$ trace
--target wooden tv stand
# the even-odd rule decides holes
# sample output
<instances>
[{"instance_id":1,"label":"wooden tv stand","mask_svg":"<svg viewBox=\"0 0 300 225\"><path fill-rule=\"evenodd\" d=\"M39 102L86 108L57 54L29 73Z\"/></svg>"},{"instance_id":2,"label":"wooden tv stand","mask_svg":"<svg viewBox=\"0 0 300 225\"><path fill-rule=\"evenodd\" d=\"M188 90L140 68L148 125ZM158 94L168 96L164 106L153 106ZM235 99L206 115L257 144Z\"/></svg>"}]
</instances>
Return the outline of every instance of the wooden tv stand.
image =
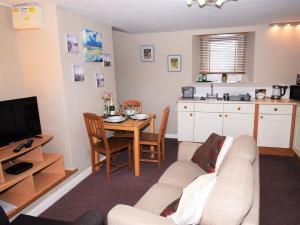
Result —
<instances>
[{"instance_id":1,"label":"wooden tv stand","mask_svg":"<svg viewBox=\"0 0 300 225\"><path fill-rule=\"evenodd\" d=\"M20 144L25 143L27 140L20 141L14 144L6 146L0 148L0 200L7 202L16 206L17 207L6 212L8 217L12 217L34 201L74 173L73 171L66 171L64 167L64 162L62 154L50 153L46 153L42 152L42 146L49 142L53 137L49 135L42 135L41 138L30 138L34 140L30 148L23 148L19 153L14 153L13 149ZM33 167L17 175L7 174L4 170L12 165L12 162L20 162L24 161L33 163Z\"/></svg>"}]
</instances>

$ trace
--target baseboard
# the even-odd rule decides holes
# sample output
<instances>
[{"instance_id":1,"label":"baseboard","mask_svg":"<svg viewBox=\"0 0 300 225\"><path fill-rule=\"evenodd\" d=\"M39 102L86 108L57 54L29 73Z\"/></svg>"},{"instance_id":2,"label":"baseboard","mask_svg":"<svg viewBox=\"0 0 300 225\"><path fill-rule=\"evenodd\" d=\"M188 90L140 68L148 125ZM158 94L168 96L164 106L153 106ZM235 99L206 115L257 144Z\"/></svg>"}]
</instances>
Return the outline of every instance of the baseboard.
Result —
<instances>
[{"instance_id":1,"label":"baseboard","mask_svg":"<svg viewBox=\"0 0 300 225\"><path fill-rule=\"evenodd\" d=\"M92 168L90 167L83 171L78 175L72 179L70 180L48 197L42 201L36 206L26 213L28 215L34 216L38 216L42 213L57 201L72 189L78 184L92 173Z\"/></svg>"},{"instance_id":2,"label":"baseboard","mask_svg":"<svg viewBox=\"0 0 300 225\"><path fill-rule=\"evenodd\" d=\"M178 135L176 134L165 134L166 139L167 138L170 138L177 139Z\"/></svg>"}]
</instances>

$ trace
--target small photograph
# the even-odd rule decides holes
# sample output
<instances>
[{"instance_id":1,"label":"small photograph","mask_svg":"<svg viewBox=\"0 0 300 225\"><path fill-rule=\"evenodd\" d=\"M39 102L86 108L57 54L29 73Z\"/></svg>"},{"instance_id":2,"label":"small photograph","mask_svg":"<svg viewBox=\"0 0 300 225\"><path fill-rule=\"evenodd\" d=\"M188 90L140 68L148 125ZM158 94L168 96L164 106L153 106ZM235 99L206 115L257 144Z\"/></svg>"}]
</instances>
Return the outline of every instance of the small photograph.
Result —
<instances>
[{"instance_id":1,"label":"small photograph","mask_svg":"<svg viewBox=\"0 0 300 225\"><path fill-rule=\"evenodd\" d=\"M110 66L111 66L111 62L110 58L111 58L110 54L104 54L102 55L103 59L103 64L105 67Z\"/></svg>"},{"instance_id":2,"label":"small photograph","mask_svg":"<svg viewBox=\"0 0 300 225\"><path fill-rule=\"evenodd\" d=\"M68 33L66 37L67 41L67 51L71 53L78 54L78 40L77 36L69 34Z\"/></svg>"},{"instance_id":3,"label":"small photograph","mask_svg":"<svg viewBox=\"0 0 300 225\"><path fill-rule=\"evenodd\" d=\"M154 60L154 45L144 45L140 47L141 61L144 62L153 62Z\"/></svg>"},{"instance_id":4,"label":"small photograph","mask_svg":"<svg viewBox=\"0 0 300 225\"><path fill-rule=\"evenodd\" d=\"M169 55L167 56L168 70L170 72L180 72L181 70L181 55Z\"/></svg>"},{"instance_id":5,"label":"small photograph","mask_svg":"<svg viewBox=\"0 0 300 225\"><path fill-rule=\"evenodd\" d=\"M97 88L105 86L104 85L104 75L101 73L96 73L96 86Z\"/></svg>"},{"instance_id":6,"label":"small photograph","mask_svg":"<svg viewBox=\"0 0 300 225\"><path fill-rule=\"evenodd\" d=\"M266 96L266 89L255 89L255 95L256 99L264 99Z\"/></svg>"},{"instance_id":7,"label":"small photograph","mask_svg":"<svg viewBox=\"0 0 300 225\"><path fill-rule=\"evenodd\" d=\"M84 81L85 80L84 75L84 70L82 65L73 65L73 74L74 82Z\"/></svg>"}]
</instances>

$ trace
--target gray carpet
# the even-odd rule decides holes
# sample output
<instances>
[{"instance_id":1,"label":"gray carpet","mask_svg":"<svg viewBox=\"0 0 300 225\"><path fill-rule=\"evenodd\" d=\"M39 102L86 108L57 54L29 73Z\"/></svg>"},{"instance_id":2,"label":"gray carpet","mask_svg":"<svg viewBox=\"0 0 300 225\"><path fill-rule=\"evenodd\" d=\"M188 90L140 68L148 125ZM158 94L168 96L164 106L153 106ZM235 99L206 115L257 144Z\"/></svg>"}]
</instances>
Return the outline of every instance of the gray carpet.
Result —
<instances>
[{"instance_id":1,"label":"gray carpet","mask_svg":"<svg viewBox=\"0 0 300 225\"><path fill-rule=\"evenodd\" d=\"M158 179L168 166L172 164L176 159L177 155L177 139L167 139L166 144L166 152L167 158L163 163L161 171L156 164L141 163L141 177L134 177L132 171L129 171L125 168L116 172L111 175L111 182L107 181L103 170L96 174L88 177L72 190L43 213L41 217L66 220L70 222L89 209L96 209L100 211L105 215L115 205L120 203L123 204L134 205L138 200ZM260 225L300 225L300 162L292 158L284 157L260 156L261 188L261 202Z\"/></svg>"}]
</instances>

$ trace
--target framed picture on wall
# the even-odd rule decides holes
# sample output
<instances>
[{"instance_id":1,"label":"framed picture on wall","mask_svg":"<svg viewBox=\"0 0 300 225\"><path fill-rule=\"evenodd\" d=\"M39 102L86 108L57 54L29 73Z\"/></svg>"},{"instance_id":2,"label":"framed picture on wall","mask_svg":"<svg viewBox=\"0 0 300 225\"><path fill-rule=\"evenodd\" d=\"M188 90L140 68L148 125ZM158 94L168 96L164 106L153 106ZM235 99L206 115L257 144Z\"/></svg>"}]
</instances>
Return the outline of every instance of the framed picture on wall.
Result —
<instances>
[{"instance_id":1,"label":"framed picture on wall","mask_svg":"<svg viewBox=\"0 0 300 225\"><path fill-rule=\"evenodd\" d=\"M168 72L181 72L181 55L169 55L168 54L167 59Z\"/></svg>"},{"instance_id":2,"label":"framed picture on wall","mask_svg":"<svg viewBox=\"0 0 300 225\"><path fill-rule=\"evenodd\" d=\"M82 65L73 65L73 78L74 82L78 82L83 81L85 80L84 75L84 70Z\"/></svg>"},{"instance_id":3,"label":"framed picture on wall","mask_svg":"<svg viewBox=\"0 0 300 225\"><path fill-rule=\"evenodd\" d=\"M102 55L103 59L103 64L105 67L110 66L111 66L111 55L109 54L104 54Z\"/></svg>"},{"instance_id":4,"label":"framed picture on wall","mask_svg":"<svg viewBox=\"0 0 300 225\"><path fill-rule=\"evenodd\" d=\"M96 73L96 86L97 88L105 86L104 85L104 75L101 73Z\"/></svg>"},{"instance_id":5,"label":"framed picture on wall","mask_svg":"<svg viewBox=\"0 0 300 225\"><path fill-rule=\"evenodd\" d=\"M154 62L154 45L143 45L140 47L141 61L142 62Z\"/></svg>"},{"instance_id":6,"label":"framed picture on wall","mask_svg":"<svg viewBox=\"0 0 300 225\"><path fill-rule=\"evenodd\" d=\"M66 35L67 43L67 50L69 53L73 53L77 54L78 52L78 40L77 36L69 34Z\"/></svg>"},{"instance_id":7,"label":"framed picture on wall","mask_svg":"<svg viewBox=\"0 0 300 225\"><path fill-rule=\"evenodd\" d=\"M92 30L88 29L83 29L83 48L84 60L87 62L101 62L103 61L102 54L102 45L101 34L100 32L96 32Z\"/></svg>"}]
</instances>

